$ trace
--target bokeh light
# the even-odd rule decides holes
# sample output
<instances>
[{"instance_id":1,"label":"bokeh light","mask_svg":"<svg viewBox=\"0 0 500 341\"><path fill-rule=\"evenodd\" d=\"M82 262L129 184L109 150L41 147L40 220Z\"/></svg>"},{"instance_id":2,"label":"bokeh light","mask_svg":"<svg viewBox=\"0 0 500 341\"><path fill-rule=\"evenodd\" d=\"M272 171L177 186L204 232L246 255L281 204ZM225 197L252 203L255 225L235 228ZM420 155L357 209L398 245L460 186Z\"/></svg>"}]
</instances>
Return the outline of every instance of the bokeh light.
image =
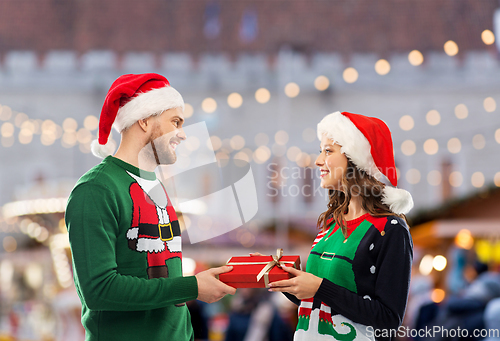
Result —
<instances>
[{"instance_id":1,"label":"bokeh light","mask_svg":"<svg viewBox=\"0 0 500 341\"><path fill-rule=\"evenodd\" d=\"M238 135L236 135L232 137L230 141L231 148L234 150L239 150L245 147L245 140L242 136Z\"/></svg>"},{"instance_id":2,"label":"bokeh light","mask_svg":"<svg viewBox=\"0 0 500 341\"><path fill-rule=\"evenodd\" d=\"M194 113L194 109L192 105L188 103L185 103L184 112L184 118L191 118Z\"/></svg>"},{"instance_id":3,"label":"bokeh light","mask_svg":"<svg viewBox=\"0 0 500 341\"><path fill-rule=\"evenodd\" d=\"M430 155L434 155L438 152L439 148L438 142L434 139L429 139L425 141L423 147L426 154Z\"/></svg>"},{"instance_id":4,"label":"bokeh light","mask_svg":"<svg viewBox=\"0 0 500 341\"><path fill-rule=\"evenodd\" d=\"M463 229L459 231L459 232L456 236L454 241L457 246L463 249L465 249L470 250L472 247L474 243L474 239L472 236L470 231L466 229Z\"/></svg>"},{"instance_id":5,"label":"bokeh light","mask_svg":"<svg viewBox=\"0 0 500 341\"><path fill-rule=\"evenodd\" d=\"M455 114L458 119L464 119L468 117L468 109L466 105L464 104L458 104L455 108Z\"/></svg>"},{"instance_id":6,"label":"bokeh light","mask_svg":"<svg viewBox=\"0 0 500 341\"><path fill-rule=\"evenodd\" d=\"M446 54L450 56L454 56L458 54L459 50L458 46L454 41L450 40L444 44L444 50Z\"/></svg>"},{"instance_id":7,"label":"bokeh light","mask_svg":"<svg viewBox=\"0 0 500 341\"><path fill-rule=\"evenodd\" d=\"M438 111L436 110L430 110L426 115L426 120L428 124L434 126L439 124L441 120L441 117Z\"/></svg>"},{"instance_id":8,"label":"bokeh light","mask_svg":"<svg viewBox=\"0 0 500 341\"><path fill-rule=\"evenodd\" d=\"M379 59L375 64L375 71L380 75L386 75L390 72L391 68L390 64L387 60L383 59Z\"/></svg>"},{"instance_id":9,"label":"bokeh light","mask_svg":"<svg viewBox=\"0 0 500 341\"><path fill-rule=\"evenodd\" d=\"M319 76L315 78L314 84L315 88L319 91L323 91L327 89L330 85L330 81L329 80L326 76L322 75Z\"/></svg>"},{"instance_id":10,"label":"bokeh light","mask_svg":"<svg viewBox=\"0 0 500 341\"><path fill-rule=\"evenodd\" d=\"M406 179L408 182L409 183L414 185L419 183L421 179L421 175L419 170L413 168L413 169L408 170L406 174Z\"/></svg>"},{"instance_id":11,"label":"bokeh light","mask_svg":"<svg viewBox=\"0 0 500 341\"><path fill-rule=\"evenodd\" d=\"M447 145L448 151L451 153L456 154L460 152L461 150L461 143L459 139L457 138L452 138L448 141Z\"/></svg>"},{"instance_id":12,"label":"bokeh light","mask_svg":"<svg viewBox=\"0 0 500 341\"><path fill-rule=\"evenodd\" d=\"M292 82L289 82L285 87L284 91L287 97L294 98L298 96L300 92L300 88L296 83Z\"/></svg>"},{"instance_id":13,"label":"bokeh light","mask_svg":"<svg viewBox=\"0 0 500 341\"><path fill-rule=\"evenodd\" d=\"M96 116L92 115L88 115L84 120L84 122L83 124L86 129L90 131L96 130L97 129L99 124L99 120Z\"/></svg>"},{"instance_id":14,"label":"bokeh light","mask_svg":"<svg viewBox=\"0 0 500 341\"><path fill-rule=\"evenodd\" d=\"M494 112L496 109L496 101L491 97L487 97L483 102L483 104L485 111L490 112Z\"/></svg>"},{"instance_id":15,"label":"bokeh light","mask_svg":"<svg viewBox=\"0 0 500 341\"><path fill-rule=\"evenodd\" d=\"M422 64L424 60L423 54L419 51L418 50L414 50L410 52L408 56L408 59L411 65L416 66L418 66Z\"/></svg>"},{"instance_id":16,"label":"bokeh light","mask_svg":"<svg viewBox=\"0 0 500 341\"><path fill-rule=\"evenodd\" d=\"M471 182L474 187L479 188L483 187L485 183L485 178L483 174L483 173L478 171L473 173L471 178Z\"/></svg>"},{"instance_id":17,"label":"bokeh light","mask_svg":"<svg viewBox=\"0 0 500 341\"><path fill-rule=\"evenodd\" d=\"M493 32L487 29L481 33L481 38L483 42L487 45L492 45L495 41L495 36Z\"/></svg>"},{"instance_id":18,"label":"bokeh light","mask_svg":"<svg viewBox=\"0 0 500 341\"><path fill-rule=\"evenodd\" d=\"M462 174L458 171L455 171L451 173L449 177L449 182L451 186L456 187L460 187L463 183L463 178Z\"/></svg>"},{"instance_id":19,"label":"bokeh light","mask_svg":"<svg viewBox=\"0 0 500 341\"><path fill-rule=\"evenodd\" d=\"M202 102L202 110L207 113L214 113L217 108L217 103L214 98L209 97L207 98L205 98Z\"/></svg>"},{"instance_id":20,"label":"bokeh light","mask_svg":"<svg viewBox=\"0 0 500 341\"><path fill-rule=\"evenodd\" d=\"M287 132L283 130L279 130L281 131L276 132L275 137L275 142L280 145L286 145L289 139L289 136Z\"/></svg>"},{"instance_id":21,"label":"bokeh light","mask_svg":"<svg viewBox=\"0 0 500 341\"><path fill-rule=\"evenodd\" d=\"M413 118L409 115L405 115L400 118L399 123L400 128L405 131L408 131L414 128L414 122Z\"/></svg>"},{"instance_id":22,"label":"bokeh light","mask_svg":"<svg viewBox=\"0 0 500 341\"><path fill-rule=\"evenodd\" d=\"M259 88L255 93L255 98L257 102L262 104L267 103L270 99L271 95L269 91L265 88Z\"/></svg>"},{"instance_id":23,"label":"bokeh light","mask_svg":"<svg viewBox=\"0 0 500 341\"><path fill-rule=\"evenodd\" d=\"M480 150L484 148L486 144L486 142L485 137L481 134L475 134L472 140L473 147L477 150Z\"/></svg>"},{"instance_id":24,"label":"bokeh light","mask_svg":"<svg viewBox=\"0 0 500 341\"><path fill-rule=\"evenodd\" d=\"M243 103L243 99L241 95L239 93L233 92L228 96L227 101L228 105L232 108L237 108L241 107L242 103Z\"/></svg>"},{"instance_id":25,"label":"bokeh light","mask_svg":"<svg viewBox=\"0 0 500 341\"><path fill-rule=\"evenodd\" d=\"M416 150L416 145L414 141L410 140L405 140L401 145L401 150L404 155L409 156L415 154Z\"/></svg>"},{"instance_id":26,"label":"bokeh light","mask_svg":"<svg viewBox=\"0 0 500 341\"><path fill-rule=\"evenodd\" d=\"M428 173L427 178L428 183L432 186L438 186L441 184L442 180L442 176L440 171L437 170L433 170Z\"/></svg>"},{"instance_id":27,"label":"bokeh light","mask_svg":"<svg viewBox=\"0 0 500 341\"><path fill-rule=\"evenodd\" d=\"M351 84L352 83L356 82L359 76L358 72L355 68L351 67L349 67L345 69L343 73L343 77L344 81Z\"/></svg>"},{"instance_id":28,"label":"bokeh light","mask_svg":"<svg viewBox=\"0 0 500 341\"><path fill-rule=\"evenodd\" d=\"M438 271L441 271L445 269L447 264L447 260L444 256L440 255L438 255L434 257L433 262L433 268Z\"/></svg>"}]
</instances>

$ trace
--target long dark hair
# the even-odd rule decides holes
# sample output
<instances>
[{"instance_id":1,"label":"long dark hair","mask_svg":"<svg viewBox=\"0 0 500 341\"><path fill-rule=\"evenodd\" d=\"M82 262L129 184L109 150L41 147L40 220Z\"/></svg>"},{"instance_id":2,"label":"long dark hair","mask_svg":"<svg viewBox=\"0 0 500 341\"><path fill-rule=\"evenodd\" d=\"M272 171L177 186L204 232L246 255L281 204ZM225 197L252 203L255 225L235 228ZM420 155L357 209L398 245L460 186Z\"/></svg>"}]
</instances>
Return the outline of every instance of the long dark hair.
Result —
<instances>
[{"instance_id":1,"label":"long dark hair","mask_svg":"<svg viewBox=\"0 0 500 341\"><path fill-rule=\"evenodd\" d=\"M406 222L406 217L401 214L396 214L391 211L387 205L382 202L383 190L386 185L355 166L353 162L348 157L347 168L341 181L341 190L329 190L329 196L330 200L327 206L327 210L320 215L316 225L324 230L328 228L327 221L332 218L335 223L340 227L346 237L347 229L345 218L351 198L357 196L361 197L361 204L363 209L373 216L381 217L394 215L403 218Z\"/></svg>"}]
</instances>

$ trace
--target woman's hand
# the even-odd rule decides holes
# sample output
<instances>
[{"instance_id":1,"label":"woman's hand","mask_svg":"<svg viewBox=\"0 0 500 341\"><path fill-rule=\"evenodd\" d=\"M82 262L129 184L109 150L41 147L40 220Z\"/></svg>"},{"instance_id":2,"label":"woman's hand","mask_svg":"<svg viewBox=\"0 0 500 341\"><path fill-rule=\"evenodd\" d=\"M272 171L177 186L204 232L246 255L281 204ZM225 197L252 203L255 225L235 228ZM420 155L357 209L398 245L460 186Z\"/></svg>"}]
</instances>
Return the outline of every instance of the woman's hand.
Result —
<instances>
[{"instance_id":1,"label":"woman's hand","mask_svg":"<svg viewBox=\"0 0 500 341\"><path fill-rule=\"evenodd\" d=\"M287 292L295 296L299 299L305 299L313 297L316 293L322 283L323 279L312 274L287 266L283 266L282 269L297 277L295 277L287 280L283 280L270 283L269 286L270 287L269 291L276 292Z\"/></svg>"},{"instance_id":2,"label":"woman's hand","mask_svg":"<svg viewBox=\"0 0 500 341\"><path fill-rule=\"evenodd\" d=\"M254 252L256 253L250 253L250 256L264 256L264 255L258 252Z\"/></svg>"}]
</instances>

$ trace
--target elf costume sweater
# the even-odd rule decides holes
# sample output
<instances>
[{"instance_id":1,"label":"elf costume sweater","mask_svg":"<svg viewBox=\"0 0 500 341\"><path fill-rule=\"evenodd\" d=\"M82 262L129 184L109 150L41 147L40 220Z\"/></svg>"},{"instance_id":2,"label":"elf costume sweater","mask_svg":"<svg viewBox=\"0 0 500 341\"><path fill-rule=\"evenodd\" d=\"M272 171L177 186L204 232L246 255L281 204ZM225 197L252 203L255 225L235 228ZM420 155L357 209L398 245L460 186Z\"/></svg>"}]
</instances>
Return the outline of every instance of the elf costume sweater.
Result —
<instances>
[{"instance_id":1,"label":"elf costume sweater","mask_svg":"<svg viewBox=\"0 0 500 341\"><path fill-rule=\"evenodd\" d=\"M87 341L137 340L194 340L189 312L184 302L198 298L197 279L193 276L183 278L180 228L175 212L163 186L156 177L155 173L141 170L110 155L88 172L78 181L69 198L65 216L73 259L74 278L76 289L82 303L82 323L85 328Z\"/></svg>"},{"instance_id":2,"label":"elf costume sweater","mask_svg":"<svg viewBox=\"0 0 500 341\"><path fill-rule=\"evenodd\" d=\"M397 216L375 217L366 214L347 223L347 239L343 235L341 229L334 223L327 230L320 232L315 240L307 262L306 271L324 279L314 298L302 300L299 307L299 319L294 340L298 341L335 340L349 341L356 340L388 340L392 329L393 336L402 322L407 302L413 253L413 244L405 221Z\"/></svg>"}]
</instances>

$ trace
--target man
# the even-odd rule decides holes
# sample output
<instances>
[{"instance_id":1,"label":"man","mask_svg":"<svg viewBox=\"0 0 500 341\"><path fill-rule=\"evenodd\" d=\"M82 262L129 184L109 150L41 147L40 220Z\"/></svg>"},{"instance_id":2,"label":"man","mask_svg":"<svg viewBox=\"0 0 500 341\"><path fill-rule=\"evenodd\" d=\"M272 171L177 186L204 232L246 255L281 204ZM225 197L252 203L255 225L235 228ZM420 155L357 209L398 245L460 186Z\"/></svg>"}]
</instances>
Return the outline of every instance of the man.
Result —
<instances>
[{"instance_id":1,"label":"man","mask_svg":"<svg viewBox=\"0 0 500 341\"><path fill-rule=\"evenodd\" d=\"M65 216L73 258L75 286L82 303L82 323L86 331L86 340L193 340L193 332L187 307L184 303L195 298L209 303L217 301L227 294L234 294L235 290L216 279L216 275L232 270L229 266L211 269L189 277L182 277L182 258L180 228L176 214L163 186L156 177L154 170L159 164L170 164L176 161L175 147L186 137L182 128L184 103L181 96L163 76L155 74L122 75L112 85L106 97L100 117L99 138L92 146L93 153L106 159L89 171L78 181L69 198ZM108 139L112 125L121 133L121 143L115 155L111 156L113 149Z\"/></svg>"}]
</instances>

